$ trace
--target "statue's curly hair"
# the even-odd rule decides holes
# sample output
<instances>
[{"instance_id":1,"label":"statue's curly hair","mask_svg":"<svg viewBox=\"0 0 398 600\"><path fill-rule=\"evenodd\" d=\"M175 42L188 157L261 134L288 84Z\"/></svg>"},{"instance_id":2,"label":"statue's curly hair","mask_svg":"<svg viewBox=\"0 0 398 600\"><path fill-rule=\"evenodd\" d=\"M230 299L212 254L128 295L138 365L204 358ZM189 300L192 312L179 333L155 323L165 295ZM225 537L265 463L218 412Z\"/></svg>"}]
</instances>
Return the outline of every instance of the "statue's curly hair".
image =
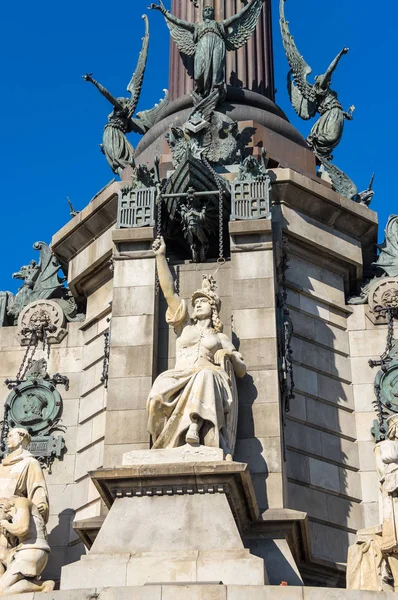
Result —
<instances>
[{"instance_id":1,"label":"statue's curly hair","mask_svg":"<svg viewBox=\"0 0 398 600\"><path fill-rule=\"evenodd\" d=\"M211 317L212 325L214 329L217 333L222 333L223 331L223 324L220 318L219 313L214 301L210 301L210 302L212 313Z\"/></svg>"}]
</instances>

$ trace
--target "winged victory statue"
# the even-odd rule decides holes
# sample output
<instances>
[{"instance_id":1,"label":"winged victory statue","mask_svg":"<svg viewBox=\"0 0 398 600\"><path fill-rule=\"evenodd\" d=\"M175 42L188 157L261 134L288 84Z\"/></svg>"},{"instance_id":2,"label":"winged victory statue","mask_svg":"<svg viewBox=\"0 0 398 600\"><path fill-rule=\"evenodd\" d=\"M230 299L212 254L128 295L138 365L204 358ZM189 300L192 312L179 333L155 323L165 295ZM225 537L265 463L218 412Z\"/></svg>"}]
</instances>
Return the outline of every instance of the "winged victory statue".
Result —
<instances>
[{"instance_id":1,"label":"winged victory statue","mask_svg":"<svg viewBox=\"0 0 398 600\"><path fill-rule=\"evenodd\" d=\"M337 93L330 88L332 76L342 56L348 53L348 48L343 48L332 62L325 73L316 77L313 85L306 80L312 70L298 50L293 37L290 32L288 22L285 18L284 9L285 0L280 0L280 24L283 44L290 67L288 78L288 91L293 106L296 112L302 119L307 120L319 113L320 117L313 127L307 139L315 154L321 159L331 160L331 152L339 143L343 133L345 119L352 120L353 106L345 113L338 99Z\"/></svg>"},{"instance_id":2,"label":"winged victory statue","mask_svg":"<svg viewBox=\"0 0 398 600\"><path fill-rule=\"evenodd\" d=\"M137 113L137 118L133 117L140 97L148 55L149 41L149 25L147 15L142 15L145 22L145 34L138 60L136 69L126 89L130 94L130 98L120 97L116 98L103 86L93 78L91 74L85 74L82 78L92 83L109 102L113 105L114 109L108 118L108 123L104 126L102 150L115 175L128 166L134 166L134 149L125 134L133 132L144 135L153 125L168 101L168 95L166 90L164 99L149 110Z\"/></svg>"},{"instance_id":3,"label":"winged victory statue","mask_svg":"<svg viewBox=\"0 0 398 600\"><path fill-rule=\"evenodd\" d=\"M262 8L263 0L252 0L238 13L223 21L216 21L214 8L206 4L203 9L203 21L199 23L186 22L177 18L165 8L163 1L159 0L159 4L151 3L150 8L160 10L165 17L171 36L182 54L194 57L194 74L195 90L201 97L208 97L215 89L225 87L225 73L226 51L235 51L244 46L248 41L254 31Z\"/></svg>"}]
</instances>

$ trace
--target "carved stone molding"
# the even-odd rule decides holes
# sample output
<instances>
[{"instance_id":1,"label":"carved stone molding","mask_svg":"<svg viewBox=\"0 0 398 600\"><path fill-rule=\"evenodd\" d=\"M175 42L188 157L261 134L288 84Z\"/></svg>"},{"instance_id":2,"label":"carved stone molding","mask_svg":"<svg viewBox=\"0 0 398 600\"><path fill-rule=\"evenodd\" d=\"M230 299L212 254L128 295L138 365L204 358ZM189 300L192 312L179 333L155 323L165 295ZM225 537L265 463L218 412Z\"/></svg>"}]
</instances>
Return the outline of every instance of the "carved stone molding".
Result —
<instances>
[{"instance_id":1,"label":"carved stone molding","mask_svg":"<svg viewBox=\"0 0 398 600\"><path fill-rule=\"evenodd\" d=\"M38 300L33 302L23 309L18 318L18 327L16 335L22 346L26 346L33 343L36 335L36 341L43 341L44 338L47 344L51 344L60 343L68 333L65 327L65 317L62 309L57 302L50 300Z\"/></svg>"}]
</instances>

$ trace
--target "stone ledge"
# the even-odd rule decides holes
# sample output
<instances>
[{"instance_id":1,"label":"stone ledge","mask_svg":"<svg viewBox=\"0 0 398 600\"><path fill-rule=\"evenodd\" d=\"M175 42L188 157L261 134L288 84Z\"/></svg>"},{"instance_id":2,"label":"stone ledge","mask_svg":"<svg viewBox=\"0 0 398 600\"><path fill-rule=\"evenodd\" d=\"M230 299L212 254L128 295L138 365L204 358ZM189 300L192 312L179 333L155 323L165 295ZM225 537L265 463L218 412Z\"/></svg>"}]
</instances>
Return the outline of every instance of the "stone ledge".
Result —
<instances>
[{"instance_id":1,"label":"stone ledge","mask_svg":"<svg viewBox=\"0 0 398 600\"><path fill-rule=\"evenodd\" d=\"M369 592L347 590L340 588L301 587L260 586L224 585L214 582L202 583L181 582L167 585L160 584L128 587L75 589L50 592L45 594L39 593L8 595L3 596L4 600L90 600L94 599L99 600L233 600L318 600L379 600L388 600L392 597L390 592Z\"/></svg>"},{"instance_id":2,"label":"stone ledge","mask_svg":"<svg viewBox=\"0 0 398 600\"><path fill-rule=\"evenodd\" d=\"M139 496L177 495L209 493L225 493L240 531L248 530L250 523L259 520L259 511L248 465L244 463L228 462L190 462L192 463L136 465L105 469L89 472L91 479L108 508L112 506L116 498Z\"/></svg>"}]
</instances>

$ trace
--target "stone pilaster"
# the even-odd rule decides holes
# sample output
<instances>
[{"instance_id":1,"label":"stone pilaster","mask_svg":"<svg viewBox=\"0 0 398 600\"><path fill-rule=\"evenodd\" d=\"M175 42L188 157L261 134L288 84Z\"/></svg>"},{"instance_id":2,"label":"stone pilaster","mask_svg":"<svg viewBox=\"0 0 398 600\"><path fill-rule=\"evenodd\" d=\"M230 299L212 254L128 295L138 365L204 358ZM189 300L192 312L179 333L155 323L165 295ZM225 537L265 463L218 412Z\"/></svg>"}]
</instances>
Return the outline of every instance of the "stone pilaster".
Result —
<instances>
[{"instance_id":1,"label":"stone pilaster","mask_svg":"<svg viewBox=\"0 0 398 600\"><path fill-rule=\"evenodd\" d=\"M135 449L149 448L150 438L147 432L146 411L146 400L152 384L156 361L157 326L155 288L155 258L150 246L155 236L153 228L114 230L113 237L116 248L114 257L113 304L110 345L110 356L104 466L114 466L122 463L122 454Z\"/></svg>"}]
</instances>

